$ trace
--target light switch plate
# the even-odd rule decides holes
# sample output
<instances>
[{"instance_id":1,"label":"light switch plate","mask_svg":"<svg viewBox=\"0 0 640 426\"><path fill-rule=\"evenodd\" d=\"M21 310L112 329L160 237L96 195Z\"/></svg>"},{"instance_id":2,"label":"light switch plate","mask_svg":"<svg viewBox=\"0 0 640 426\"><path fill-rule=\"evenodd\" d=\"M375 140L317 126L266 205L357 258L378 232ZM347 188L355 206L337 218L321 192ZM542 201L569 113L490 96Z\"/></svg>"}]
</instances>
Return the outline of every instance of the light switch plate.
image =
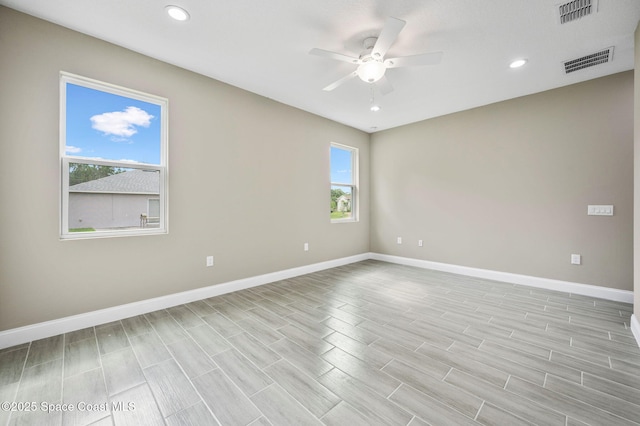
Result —
<instances>
[{"instance_id":1,"label":"light switch plate","mask_svg":"<svg viewBox=\"0 0 640 426\"><path fill-rule=\"evenodd\" d=\"M614 206L612 205L588 205L588 215L611 216L613 216Z\"/></svg>"}]
</instances>

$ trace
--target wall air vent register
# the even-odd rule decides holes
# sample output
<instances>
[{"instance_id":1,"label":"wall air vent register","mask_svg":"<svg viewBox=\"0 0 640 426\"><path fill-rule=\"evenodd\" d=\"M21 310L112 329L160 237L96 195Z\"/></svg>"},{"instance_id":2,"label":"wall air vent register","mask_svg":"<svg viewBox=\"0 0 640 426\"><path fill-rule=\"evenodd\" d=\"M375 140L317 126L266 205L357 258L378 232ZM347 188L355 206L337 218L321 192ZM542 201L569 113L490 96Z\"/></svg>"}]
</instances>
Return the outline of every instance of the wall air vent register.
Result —
<instances>
[{"instance_id":1,"label":"wall air vent register","mask_svg":"<svg viewBox=\"0 0 640 426\"><path fill-rule=\"evenodd\" d=\"M559 20L560 24L565 24L579 19L597 12L597 0L573 0L566 3L557 5L557 9L559 14Z\"/></svg>"},{"instance_id":2,"label":"wall air vent register","mask_svg":"<svg viewBox=\"0 0 640 426\"><path fill-rule=\"evenodd\" d=\"M564 69L566 74L568 74L579 70L598 65L610 62L612 61L613 55L614 47L608 47L597 52L578 58L570 60L564 62Z\"/></svg>"}]
</instances>

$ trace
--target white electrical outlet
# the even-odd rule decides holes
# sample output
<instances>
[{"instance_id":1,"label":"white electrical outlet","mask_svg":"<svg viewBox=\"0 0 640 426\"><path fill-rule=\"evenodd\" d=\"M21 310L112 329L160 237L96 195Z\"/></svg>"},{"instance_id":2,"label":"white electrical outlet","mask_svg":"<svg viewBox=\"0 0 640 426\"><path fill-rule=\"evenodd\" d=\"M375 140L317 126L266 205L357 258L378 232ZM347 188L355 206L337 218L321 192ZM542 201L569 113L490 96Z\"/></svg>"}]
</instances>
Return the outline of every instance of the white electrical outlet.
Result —
<instances>
[{"instance_id":1,"label":"white electrical outlet","mask_svg":"<svg viewBox=\"0 0 640 426\"><path fill-rule=\"evenodd\" d=\"M423 240L418 240L418 245L419 247L423 247Z\"/></svg>"},{"instance_id":2,"label":"white electrical outlet","mask_svg":"<svg viewBox=\"0 0 640 426\"><path fill-rule=\"evenodd\" d=\"M397 237L397 244L402 244L402 237Z\"/></svg>"},{"instance_id":3,"label":"white electrical outlet","mask_svg":"<svg viewBox=\"0 0 640 426\"><path fill-rule=\"evenodd\" d=\"M571 254L571 264L578 265L582 264L581 263L581 255L579 254Z\"/></svg>"},{"instance_id":4,"label":"white electrical outlet","mask_svg":"<svg viewBox=\"0 0 640 426\"><path fill-rule=\"evenodd\" d=\"M308 243L304 243L304 251L309 251L309 245Z\"/></svg>"},{"instance_id":5,"label":"white electrical outlet","mask_svg":"<svg viewBox=\"0 0 640 426\"><path fill-rule=\"evenodd\" d=\"M214 264L214 257L212 256L207 256L206 259L206 266L209 267L213 266Z\"/></svg>"}]
</instances>

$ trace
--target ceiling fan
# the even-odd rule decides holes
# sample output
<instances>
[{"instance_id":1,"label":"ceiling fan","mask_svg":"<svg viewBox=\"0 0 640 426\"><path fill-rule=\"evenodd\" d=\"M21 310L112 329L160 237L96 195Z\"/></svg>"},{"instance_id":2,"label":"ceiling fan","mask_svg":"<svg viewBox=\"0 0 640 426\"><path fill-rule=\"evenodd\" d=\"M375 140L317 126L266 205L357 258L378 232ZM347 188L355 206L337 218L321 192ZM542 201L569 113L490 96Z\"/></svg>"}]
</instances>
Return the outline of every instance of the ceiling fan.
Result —
<instances>
[{"instance_id":1,"label":"ceiling fan","mask_svg":"<svg viewBox=\"0 0 640 426\"><path fill-rule=\"evenodd\" d=\"M430 65L435 65L441 61L444 52L434 52L394 58L385 59L385 55L407 22L390 16L386 21L383 29L378 37L370 37L365 39L363 45L364 49L358 58L317 48L312 49L309 53L314 55L326 57L358 65L356 70L323 88L324 91L332 91L347 81L357 76L363 81L371 84L376 83L384 95L391 92L393 87L384 74L390 68Z\"/></svg>"}]
</instances>

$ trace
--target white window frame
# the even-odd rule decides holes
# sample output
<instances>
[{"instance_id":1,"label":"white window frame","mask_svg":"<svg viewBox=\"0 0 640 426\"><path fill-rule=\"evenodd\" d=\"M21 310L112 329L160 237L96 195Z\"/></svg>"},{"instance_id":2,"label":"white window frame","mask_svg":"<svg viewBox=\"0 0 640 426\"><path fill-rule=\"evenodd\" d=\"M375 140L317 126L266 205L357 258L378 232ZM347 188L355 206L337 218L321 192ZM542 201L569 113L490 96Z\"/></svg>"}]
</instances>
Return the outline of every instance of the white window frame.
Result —
<instances>
[{"instance_id":1,"label":"white window frame","mask_svg":"<svg viewBox=\"0 0 640 426\"><path fill-rule=\"evenodd\" d=\"M60 132L59 153L61 170L60 175L60 239L65 240L71 240L113 237L168 234L168 99L77 75L62 71L60 75ZM161 109L160 164L137 163L126 161L116 161L90 158L70 155L66 154L66 91L67 83L85 87L134 99L158 105ZM110 230L90 232L69 232L69 163L110 166L120 168L159 171L160 224L158 228L146 228L119 230Z\"/></svg>"},{"instance_id":2,"label":"white window frame","mask_svg":"<svg viewBox=\"0 0 640 426\"><path fill-rule=\"evenodd\" d=\"M331 219L331 223L341 223L358 222L359 218L358 210L359 204L358 200L359 174L359 155L358 148L338 143L332 142L329 149L336 148L352 152L351 153L352 181L351 183L345 182L338 182L330 181L330 189L336 186L340 187L349 188L351 191L351 217L347 218ZM330 165L330 172L331 170L331 163Z\"/></svg>"}]
</instances>

